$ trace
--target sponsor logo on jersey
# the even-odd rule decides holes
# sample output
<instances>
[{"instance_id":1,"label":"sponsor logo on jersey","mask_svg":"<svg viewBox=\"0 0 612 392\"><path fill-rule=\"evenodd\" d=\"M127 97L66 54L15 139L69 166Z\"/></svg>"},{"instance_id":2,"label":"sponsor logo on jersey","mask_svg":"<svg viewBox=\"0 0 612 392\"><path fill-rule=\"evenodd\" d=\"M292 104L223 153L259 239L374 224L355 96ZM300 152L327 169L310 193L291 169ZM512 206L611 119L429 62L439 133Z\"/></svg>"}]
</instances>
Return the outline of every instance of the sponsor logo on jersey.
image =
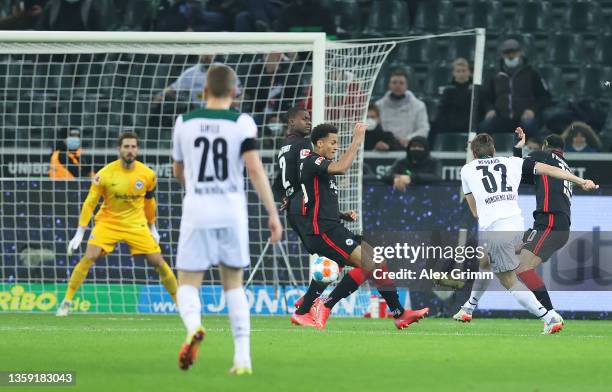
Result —
<instances>
[{"instance_id":1,"label":"sponsor logo on jersey","mask_svg":"<svg viewBox=\"0 0 612 392\"><path fill-rule=\"evenodd\" d=\"M303 159L309 156L310 154L310 150L308 149L304 149L300 150L300 159Z\"/></svg>"},{"instance_id":2,"label":"sponsor logo on jersey","mask_svg":"<svg viewBox=\"0 0 612 392\"><path fill-rule=\"evenodd\" d=\"M353 240L349 238L348 240L347 238L345 242L347 246L352 246L354 242Z\"/></svg>"},{"instance_id":3,"label":"sponsor logo on jersey","mask_svg":"<svg viewBox=\"0 0 612 392\"><path fill-rule=\"evenodd\" d=\"M321 164L325 158L324 157L320 157L316 159L315 162L316 165L321 165Z\"/></svg>"},{"instance_id":4,"label":"sponsor logo on jersey","mask_svg":"<svg viewBox=\"0 0 612 392\"><path fill-rule=\"evenodd\" d=\"M137 180L135 183L135 188L138 190L142 189L144 185L142 181L141 180Z\"/></svg>"}]
</instances>

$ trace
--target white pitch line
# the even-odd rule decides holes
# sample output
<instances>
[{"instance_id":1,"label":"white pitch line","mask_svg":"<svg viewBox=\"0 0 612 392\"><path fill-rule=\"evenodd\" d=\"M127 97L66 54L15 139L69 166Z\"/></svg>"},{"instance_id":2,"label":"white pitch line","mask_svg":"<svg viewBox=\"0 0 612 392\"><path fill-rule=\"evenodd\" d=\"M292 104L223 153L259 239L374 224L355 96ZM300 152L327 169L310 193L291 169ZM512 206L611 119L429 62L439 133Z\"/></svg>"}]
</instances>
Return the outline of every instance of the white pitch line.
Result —
<instances>
[{"instance_id":1,"label":"white pitch line","mask_svg":"<svg viewBox=\"0 0 612 392\"><path fill-rule=\"evenodd\" d=\"M412 330L403 332L381 331L329 330L321 332L312 329L300 328L299 327L287 329L252 329L251 332L258 333L277 333L279 332L321 334L342 334L388 336L401 336L402 334L410 336L445 336L468 337L536 337L541 336L537 331L532 334L516 334L482 333L442 332L432 332ZM128 333L151 332L183 332L183 327L171 328L144 328L88 327L87 329L63 327L46 326L40 327L18 326L10 326L4 325L0 327L0 331L27 331L50 332L75 332L73 331L97 333L98 332L124 332ZM559 335L565 338L580 339L606 339L610 337L599 335L569 335L562 333ZM206 328L207 332L227 333L231 332L231 328Z\"/></svg>"}]
</instances>

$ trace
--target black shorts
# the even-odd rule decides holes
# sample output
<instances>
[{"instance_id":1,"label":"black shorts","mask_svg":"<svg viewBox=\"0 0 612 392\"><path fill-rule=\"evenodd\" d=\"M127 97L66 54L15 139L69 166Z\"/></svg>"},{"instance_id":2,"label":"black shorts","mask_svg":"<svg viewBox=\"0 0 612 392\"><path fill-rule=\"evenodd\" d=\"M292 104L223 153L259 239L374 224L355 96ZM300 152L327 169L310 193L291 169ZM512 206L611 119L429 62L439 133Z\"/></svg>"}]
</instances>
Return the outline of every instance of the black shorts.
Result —
<instances>
[{"instance_id":1,"label":"black shorts","mask_svg":"<svg viewBox=\"0 0 612 392\"><path fill-rule=\"evenodd\" d=\"M553 214L543 213L536 215L534 222L533 228L526 231L523 238L524 243L523 247L542 259L543 262L547 261L551 256L555 252L564 246L567 242L569 238L570 228L570 219L564 214Z\"/></svg>"},{"instance_id":2,"label":"black shorts","mask_svg":"<svg viewBox=\"0 0 612 392\"><path fill-rule=\"evenodd\" d=\"M356 235L340 224L331 228L325 232L318 235L307 234L303 236L305 248L312 254L317 254L328 258L335 261L338 265L342 267L346 266L349 260L351 253L360 245L361 241L360 237Z\"/></svg>"},{"instance_id":3,"label":"black shorts","mask_svg":"<svg viewBox=\"0 0 612 392\"><path fill-rule=\"evenodd\" d=\"M287 221L289 225L293 230L293 231L297 233L300 239L303 244L305 243L305 238L307 232L308 226L310 222L307 218L301 215L293 214L287 214Z\"/></svg>"}]
</instances>

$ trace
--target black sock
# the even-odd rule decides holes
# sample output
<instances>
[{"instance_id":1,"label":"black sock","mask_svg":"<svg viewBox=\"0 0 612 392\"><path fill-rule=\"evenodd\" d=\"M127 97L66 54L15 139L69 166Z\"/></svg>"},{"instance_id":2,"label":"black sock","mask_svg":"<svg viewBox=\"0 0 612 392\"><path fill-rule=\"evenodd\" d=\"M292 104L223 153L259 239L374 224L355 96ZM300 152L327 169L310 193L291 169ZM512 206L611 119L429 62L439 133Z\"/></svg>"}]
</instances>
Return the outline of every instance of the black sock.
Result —
<instances>
[{"instance_id":1,"label":"black sock","mask_svg":"<svg viewBox=\"0 0 612 392\"><path fill-rule=\"evenodd\" d=\"M403 314L404 310L403 306L401 304L397 290L393 287L382 287L377 289L380 294L385 300L388 306L392 313L394 318L398 318Z\"/></svg>"},{"instance_id":2,"label":"black sock","mask_svg":"<svg viewBox=\"0 0 612 392\"><path fill-rule=\"evenodd\" d=\"M346 274L341 280L331 293L325 304L326 308L332 309L335 305L340 300L349 296L360 287L352 278L349 274Z\"/></svg>"},{"instance_id":3,"label":"black sock","mask_svg":"<svg viewBox=\"0 0 612 392\"><path fill-rule=\"evenodd\" d=\"M533 293L537 299L546 309L547 310L553 310L553 306L547 290L545 286L541 286L541 287L531 291L533 292Z\"/></svg>"},{"instance_id":4,"label":"black sock","mask_svg":"<svg viewBox=\"0 0 612 392\"><path fill-rule=\"evenodd\" d=\"M303 297L303 301L296 311L297 314L305 314L309 312L311 307L313 303L324 291L327 286L327 284L312 279L306 293L305 293Z\"/></svg>"}]
</instances>

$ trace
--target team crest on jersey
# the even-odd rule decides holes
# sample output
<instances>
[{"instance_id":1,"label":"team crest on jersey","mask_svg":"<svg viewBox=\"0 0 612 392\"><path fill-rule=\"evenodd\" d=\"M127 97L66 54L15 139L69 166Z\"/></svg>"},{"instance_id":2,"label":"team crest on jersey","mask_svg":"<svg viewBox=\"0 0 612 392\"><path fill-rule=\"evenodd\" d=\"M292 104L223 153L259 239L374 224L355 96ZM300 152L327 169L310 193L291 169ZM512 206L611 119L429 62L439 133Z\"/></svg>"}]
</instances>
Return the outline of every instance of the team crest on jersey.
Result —
<instances>
[{"instance_id":1,"label":"team crest on jersey","mask_svg":"<svg viewBox=\"0 0 612 392\"><path fill-rule=\"evenodd\" d=\"M100 175L96 175L93 180L93 183L97 185L100 185L101 179Z\"/></svg>"},{"instance_id":2,"label":"team crest on jersey","mask_svg":"<svg viewBox=\"0 0 612 392\"><path fill-rule=\"evenodd\" d=\"M303 159L309 156L310 154L310 150L308 149L301 149L300 152L300 159Z\"/></svg>"},{"instance_id":3,"label":"team crest on jersey","mask_svg":"<svg viewBox=\"0 0 612 392\"><path fill-rule=\"evenodd\" d=\"M137 180L135 183L135 188L138 190L142 189L144 185L142 181L141 180Z\"/></svg>"},{"instance_id":4,"label":"team crest on jersey","mask_svg":"<svg viewBox=\"0 0 612 392\"><path fill-rule=\"evenodd\" d=\"M325 158L324 157L320 157L316 159L315 162L316 165L321 165L321 164Z\"/></svg>"},{"instance_id":5,"label":"team crest on jersey","mask_svg":"<svg viewBox=\"0 0 612 392\"><path fill-rule=\"evenodd\" d=\"M347 246L352 246L354 242L353 240L349 238L348 240L347 238L345 242Z\"/></svg>"}]
</instances>

